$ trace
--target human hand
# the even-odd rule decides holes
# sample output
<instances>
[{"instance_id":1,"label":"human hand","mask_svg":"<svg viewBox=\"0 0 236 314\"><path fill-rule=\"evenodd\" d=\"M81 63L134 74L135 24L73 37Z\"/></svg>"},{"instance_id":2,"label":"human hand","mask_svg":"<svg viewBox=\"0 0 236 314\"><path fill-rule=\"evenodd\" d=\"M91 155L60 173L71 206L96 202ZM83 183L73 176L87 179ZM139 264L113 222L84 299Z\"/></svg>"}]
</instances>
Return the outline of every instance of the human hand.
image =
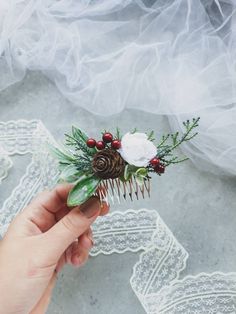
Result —
<instances>
[{"instance_id":1,"label":"human hand","mask_svg":"<svg viewBox=\"0 0 236 314\"><path fill-rule=\"evenodd\" d=\"M109 209L107 203L102 203L102 207L97 197L93 197L80 207L76 207L72 209L67 207L66 202L67 197L72 185L58 185L53 191L46 191L37 196L12 222L4 238L0 243L0 297L1 313L7 314L12 313L22 314L35 313L45 313L55 281L56 274L66 262L76 266L80 266L85 263L88 258L89 251L93 245L92 234L90 226L99 215L103 215L107 213Z\"/></svg>"}]
</instances>

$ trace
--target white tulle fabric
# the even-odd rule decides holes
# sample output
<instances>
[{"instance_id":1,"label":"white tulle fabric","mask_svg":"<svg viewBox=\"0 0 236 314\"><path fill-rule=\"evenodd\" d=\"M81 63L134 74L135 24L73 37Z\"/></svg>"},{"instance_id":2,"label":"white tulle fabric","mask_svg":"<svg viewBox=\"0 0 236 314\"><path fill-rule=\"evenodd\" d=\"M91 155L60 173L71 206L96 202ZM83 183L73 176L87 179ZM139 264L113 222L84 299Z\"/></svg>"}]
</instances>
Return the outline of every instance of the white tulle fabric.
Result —
<instances>
[{"instance_id":1,"label":"white tulle fabric","mask_svg":"<svg viewBox=\"0 0 236 314\"><path fill-rule=\"evenodd\" d=\"M229 314L236 313L236 273L224 273L216 272L211 274L201 273L196 276L188 276L180 279L181 273L186 267L188 254L162 220L155 210L142 209L136 210L129 209L122 211L115 211L103 217L99 217L93 225L94 240L95 244L90 255L120 253L141 251L138 262L134 265L130 283L133 290L139 299L147 314L181 314L185 313L198 314L208 314L212 313ZM18 185L4 203L0 211L0 234L4 235L9 224L13 218L31 199L35 194L44 189L54 187L58 177L58 171L57 162L47 152L46 143L56 143L51 135L40 121L20 121L0 122L0 146L6 157L16 154L32 153L32 159Z\"/></svg>"},{"instance_id":2,"label":"white tulle fabric","mask_svg":"<svg viewBox=\"0 0 236 314\"><path fill-rule=\"evenodd\" d=\"M169 116L172 130L179 129L183 120L195 116L201 116L199 135L193 142L183 147L184 152L202 169L216 173L236 175L236 72L236 2L232 0L115 0L59 0L3 0L0 4L0 84L0 91L23 78L27 70L40 70L54 82L63 95L73 102L97 114L106 115L117 113L126 108L134 108L158 114L165 114Z\"/></svg>"}]
</instances>

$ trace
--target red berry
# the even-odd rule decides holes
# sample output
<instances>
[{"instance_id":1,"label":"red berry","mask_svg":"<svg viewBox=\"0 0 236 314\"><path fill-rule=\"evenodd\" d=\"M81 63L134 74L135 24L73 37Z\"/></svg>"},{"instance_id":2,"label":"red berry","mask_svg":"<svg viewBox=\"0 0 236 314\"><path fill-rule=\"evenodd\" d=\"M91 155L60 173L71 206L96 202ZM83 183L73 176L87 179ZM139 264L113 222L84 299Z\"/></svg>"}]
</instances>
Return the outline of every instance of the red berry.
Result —
<instances>
[{"instance_id":1,"label":"red berry","mask_svg":"<svg viewBox=\"0 0 236 314\"><path fill-rule=\"evenodd\" d=\"M89 138L86 143L89 148L94 148L96 146L96 142L95 139L91 138Z\"/></svg>"},{"instance_id":2,"label":"red berry","mask_svg":"<svg viewBox=\"0 0 236 314\"><path fill-rule=\"evenodd\" d=\"M165 166L161 164L158 165L154 168L155 172L160 173L160 174L165 172Z\"/></svg>"},{"instance_id":3,"label":"red berry","mask_svg":"<svg viewBox=\"0 0 236 314\"><path fill-rule=\"evenodd\" d=\"M151 159L150 163L152 166L156 166L159 165L160 161L160 159L156 158L152 158L154 159Z\"/></svg>"},{"instance_id":4,"label":"red berry","mask_svg":"<svg viewBox=\"0 0 236 314\"><path fill-rule=\"evenodd\" d=\"M98 141L96 144L97 149L100 150L104 149L105 147L105 143L102 141Z\"/></svg>"},{"instance_id":5,"label":"red berry","mask_svg":"<svg viewBox=\"0 0 236 314\"><path fill-rule=\"evenodd\" d=\"M115 139L117 140L113 140L111 144L112 148L115 149L119 149L121 147L121 143L120 140L119 140Z\"/></svg>"},{"instance_id":6,"label":"red berry","mask_svg":"<svg viewBox=\"0 0 236 314\"><path fill-rule=\"evenodd\" d=\"M105 143L109 143L112 142L113 138L113 135L111 133L107 132L103 134L103 140Z\"/></svg>"}]
</instances>

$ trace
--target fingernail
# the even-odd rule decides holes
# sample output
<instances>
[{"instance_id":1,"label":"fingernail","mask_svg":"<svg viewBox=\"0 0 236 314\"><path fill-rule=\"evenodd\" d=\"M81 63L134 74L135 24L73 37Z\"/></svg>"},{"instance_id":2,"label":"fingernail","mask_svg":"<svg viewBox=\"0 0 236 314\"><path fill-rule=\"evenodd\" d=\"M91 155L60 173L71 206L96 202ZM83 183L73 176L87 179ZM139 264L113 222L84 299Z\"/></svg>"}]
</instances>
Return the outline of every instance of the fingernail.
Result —
<instances>
[{"instance_id":1,"label":"fingernail","mask_svg":"<svg viewBox=\"0 0 236 314\"><path fill-rule=\"evenodd\" d=\"M90 199L85 202L85 203L80 206L80 210L87 218L91 218L97 214L100 210L100 203L98 198L96 197L91 197Z\"/></svg>"}]
</instances>

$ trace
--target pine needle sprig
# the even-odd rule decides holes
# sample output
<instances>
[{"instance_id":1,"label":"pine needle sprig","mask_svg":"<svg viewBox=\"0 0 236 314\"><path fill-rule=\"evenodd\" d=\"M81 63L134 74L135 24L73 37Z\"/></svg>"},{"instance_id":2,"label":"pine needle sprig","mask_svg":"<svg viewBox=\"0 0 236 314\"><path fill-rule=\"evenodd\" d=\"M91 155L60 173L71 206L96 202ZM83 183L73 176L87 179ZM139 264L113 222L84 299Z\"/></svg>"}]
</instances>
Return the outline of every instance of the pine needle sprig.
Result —
<instances>
[{"instance_id":1,"label":"pine needle sprig","mask_svg":"<svg viewBox=\"0 0 236 314\"><path fill-rule=\"evenodd\" d=\"M136 127L129 133L133 134L137 132L138 130Z\"/></svg>"},{"instance_id":2,"label":"pine needle sprig","mask_svg":"<svg viewBox=\"0 0 236 314\"><path fill-rule=\"evenodd\" d=\"M78 150L82 152L86 155L92 156L94 155L94 151L87 147L87 146L84 142L80 141L71 135L67 134L65 134L66 139L65 142L67 146L71 146L74 147L74 148L77 152Z\"/></svg>"},{"instance_id":3,"label":"pine needle sprig","mask_svg":"<svg viewBox=\"0 0 236 314\"><path fill-rule=\"evenodd\" d=\"M193 129L197 127L200 119L200 117L196 118L194 118L193 117L192 122L189 120L188 119L185 123L184 121L183 124L186 130L182 137L179 139L178 140L179 132L176 132L176 133L172 135L173 145L171 149L172 150L174 149L184 142L188 141L195 137L198 133L198 132L193 133L195 134L190 135Z\"/></svg>"},{"instance_id":4,"label":"pine needle sprig","mask_svg":"<svg viewBox=\"0 0 236 314\"><path fill-rule=\"evenodd\" d=\"M75 164L77 170L80 171L91 172L92 174L92 170L91 163L86 162L82 161L79 162Z\"/></svg>"},{"instance_id":5,"label":"pine needle sprig","mask_svg":"<svg viewBox=\"0 0 236 314\"><path fill-rule=\"evenodd\" d=\"M177 164L185 161L189 159L188 157L179 158L176 156L174 157L169 160L163 158L162 161L164 163L165 167L169 166L171 164Z\"/></svg>"},{"instance_id":6,"label":"pine needle sprig","mask_svg":"<svg viewBox=\"0 0 236 314\"><path fill-rule=\"evenodd\" d=\"M79 162L83 161L84 162L91 163L92 159L87 156L81 155L77 155Z\"/></svg>"},{"instance_id":7,"label":"pine needle sprig","mask_svg":"<svg viewBox=\"0 0 236 314\"><path fill-rule=\"evenodd\" d=\"M183 122L184 128L185 126L185 131L181 137L180 136L179 132L174 133L172 134L168 134L163 136L161 141L157 147L159 150L157 156L162 160L165 165L166 166L182 162L188 159L189 158L180 158L179 160L177 156L172 157L171 159L167 160L166 157L170 157L174 154L172 154L173 150L177 148L179 146L184 142L188 141L194 138L198 133L196 132L192 134L191 134L194 128L195 129L198 125L200 118L193 118L192 121L188 120L185 122ZM171 144L167 144L167 139L171 139L172 143Z\"/></svg>"},{"instance_id":8,"label":"pine needle sprig","mask_svg":"<svg viewBox=\"0 0 236 314\"><path fill-rule=\"evenodd\" d=\"M92 162L90 158L86 156L80 155L75 155L76 159L74 162L74 164L78 171L92 172Z\"/></svg>"},{"instance_id":9,"label":"pine needle sprig","mask_svg":"<svg viewBox=\"0 0 236 314\"><path fill-rule=\"evenodd\" d=\"M83 153L92 157L94 154L93 150L92 152L90 148L88 148L86 144L79 142L77 142L77 144L75 148L77 150L79 150L83 152Z\"/></svg>"},{"instance_id":10,"label":"pine needle sprig","mask_svg":"<svg viewBox=\"0 0 236 314\"><path fill-rule=\"evenodd\" d=\"M155 141L154 132L153 130L147 134L148 138L148 140L153 141L151 142Z\"/></svg>"},{"instance_id":11,"label":"pine needle sprig","mask_svg":"<svg viewBox=\"0 0 236 314\"><path fill-rule=\"evenodd\" d=\"M163 149L164 145L169 138L170 136L170 134L166 134L168 135L163 135L161 141L157 147L158 148L162 147ZM166 146L166 147L170 147L168 146L170 145Z\"/></svg>"},{"instance_id":12,"label":"pine needle sprig","mask_svg":"<svg viewBox=\"0 0 236 314\"><path fill-rule=\"evenodd\" d=\"M78 171L82 171L88 173L92 173L92 159L94 155L97 151L94 147L92 149L87 146L86 142L88 138L85 133L84 133L79 129L75 127L72 127L72 133L70 134L65 134L65 145L71 147L71 148L70 152L74 159L73 163Z\"/></svg>"},{"instance_id":13,"label":"pine needle sprig","mask_svg":"<svg viewBox=\"0 0 236 314\"><path fill-rule=\"evenodd\" d=\"M116 131L116 139L121 139L121 133L119 128L117 126Z\"/></svg>"}]
</instances>

